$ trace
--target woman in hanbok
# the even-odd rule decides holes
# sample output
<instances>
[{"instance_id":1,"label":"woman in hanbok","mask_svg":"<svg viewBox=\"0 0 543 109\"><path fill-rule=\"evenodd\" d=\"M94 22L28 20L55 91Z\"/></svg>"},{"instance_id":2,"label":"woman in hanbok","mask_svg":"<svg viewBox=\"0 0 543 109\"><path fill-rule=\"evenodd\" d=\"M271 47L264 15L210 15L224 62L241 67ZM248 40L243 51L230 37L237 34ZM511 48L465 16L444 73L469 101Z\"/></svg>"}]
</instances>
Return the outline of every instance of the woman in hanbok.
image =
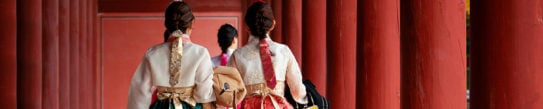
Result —
<instances>
[{"instance_id":1,"label":"woman in hanbok","mask_svg":"<svg viewBox=\"0 0 543 109\"><path fill-rule=\"evenodd\" d=\"M218 42L222 52L221 51L221 55L216 56L212 58L211 59L213 63L213 66L226 66L227 63L232 53L237 49L238 45L238 34L236 28L229 24L225 24L221 26L218 32Z\"/></svg>"},{"instance_id":2,"label":"woman in hanbok","mask_svg":"<svg viewBox=\"0 0 543 109\"><path fill-rule=\"evenodd\" d=\"M248 44L236 50L232 55L228 64L228 66L234 67L238 69L246 86L247 94L243 100L241 108L244 109L293 109L292 105L288 103L284 97L285 86L288 85L295 101L301 104L307 104L307 100L305 87L302 82L302 75L300 71L299 66L294 56L288 46L273 41L269 38L269 34L273 29L275 25L275 22L272 10L269 4L262 2L254 2L248 9L245 18L246 23L249 27L250 33Z\"/></svg>"},{"instance_id":3,"label":"woman in hanbok","mask_svg":"<svg viewBox=\"0 0 543 109\"><path fill-rule=\"evenodd\" d=\"M190 36L193 22L195 18L190 8L185 2L179 1L173 1L167 8L165 14L165 24L166 30L164 36L166 42L151 47L147 50L131 81L128 99L128 109L198 109L212 107L211 102L215 102L215 97L212 88L213 69L209 54L207 49L190 41Z\"/></svg>"}]
</instances>

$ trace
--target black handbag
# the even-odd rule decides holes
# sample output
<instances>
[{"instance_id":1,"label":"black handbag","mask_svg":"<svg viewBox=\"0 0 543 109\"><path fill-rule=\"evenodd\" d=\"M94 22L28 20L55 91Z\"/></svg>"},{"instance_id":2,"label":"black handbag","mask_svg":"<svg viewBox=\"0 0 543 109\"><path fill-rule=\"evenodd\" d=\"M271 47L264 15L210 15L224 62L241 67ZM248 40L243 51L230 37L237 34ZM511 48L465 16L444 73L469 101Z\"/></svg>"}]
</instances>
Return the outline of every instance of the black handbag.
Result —
<instances>
[{"instance_id":1,"label":"black handbag","mask_svg":"<svg viewBox=\"0 0 543 109\"><path fill-rule=\"evenodd\" d=\"M290 92L288 85L286 86L285 91L285 97L290 104L296 109L316 109L314 108L321 109L329 109L330 105L328 100L321 95L316 89L314 85L311 81L307 80L304 80L303 83L306 88L308 103L309 104L300 104L294 101L294 100Z\"/></svg>"}]
</instances>

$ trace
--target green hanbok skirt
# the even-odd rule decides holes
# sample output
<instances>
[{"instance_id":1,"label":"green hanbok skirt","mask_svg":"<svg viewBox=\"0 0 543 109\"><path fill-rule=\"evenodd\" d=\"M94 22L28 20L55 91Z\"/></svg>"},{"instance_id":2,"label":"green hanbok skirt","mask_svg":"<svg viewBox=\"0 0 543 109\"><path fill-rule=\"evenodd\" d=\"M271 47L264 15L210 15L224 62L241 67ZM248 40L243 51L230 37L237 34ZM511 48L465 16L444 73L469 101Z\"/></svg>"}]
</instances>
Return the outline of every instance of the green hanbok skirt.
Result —
<instances>
[{"instance_id":1,"label":"green hanbok skirt","mask_svg":"<svg viewBox=\"0 0 543 109\"><path fill-rule=\"evenodd\" d=\"M153 103L150 107L150 109L175 109L172 99L165 99L163 100L158 100ZM197 103L194 107L189 104L185 102L182 102L182 108L185 109L203 109L202 105L201 103Z\"/></svg>"}]
</instances>

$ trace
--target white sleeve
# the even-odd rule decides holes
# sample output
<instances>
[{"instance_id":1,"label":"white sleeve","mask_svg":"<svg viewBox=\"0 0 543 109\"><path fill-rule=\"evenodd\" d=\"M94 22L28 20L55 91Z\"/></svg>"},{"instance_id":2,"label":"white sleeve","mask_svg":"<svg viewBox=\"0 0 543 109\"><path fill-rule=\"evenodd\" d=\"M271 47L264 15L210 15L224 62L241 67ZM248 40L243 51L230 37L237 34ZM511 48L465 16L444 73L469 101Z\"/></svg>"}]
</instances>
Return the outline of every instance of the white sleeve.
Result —
<instances>
[{"instance_id":1,"label":"white sleeve","mask_svg":"<svg viewBox=\"0 0 543 109\"><path fill-rule=\"evenodd\" d=\"M152 81L150 64L147 57L146 55L139 65L131 81L129 91L128 100L128 104L127 109L147 109L149 108L152 95L153 91L152 86Z\"/></svg>"},{"instance_id":2,"label":"white sleeve","mask_svg":"<svg viewBox=\"0 0 543 109\"><path fill-rule=\"evenodd\" d=\"M215 101L215 96L213 92L213 86L212 88L213 83L212 79L214 74L212 65L209 54L206 50L201 58L196 70L196 75L195 82L196 86L193 92L194 92L194 99L199 103L207 103Z\"/></svg>"},{"instance_id":3,"label":"white sleeve","mask_svg":"<svg viewBox=\"0 0 543 109\"><path fill-rule=\"evenodd\" d=\"M302 81L302 75L298 64L294 56L288 47L287 46L287 50L285 51L287 59L286 80L288 87L289 85L290 91L295 101L302 104L307 104L307 102L306 91L305 86Z\"/></svg>"}]
</instances>

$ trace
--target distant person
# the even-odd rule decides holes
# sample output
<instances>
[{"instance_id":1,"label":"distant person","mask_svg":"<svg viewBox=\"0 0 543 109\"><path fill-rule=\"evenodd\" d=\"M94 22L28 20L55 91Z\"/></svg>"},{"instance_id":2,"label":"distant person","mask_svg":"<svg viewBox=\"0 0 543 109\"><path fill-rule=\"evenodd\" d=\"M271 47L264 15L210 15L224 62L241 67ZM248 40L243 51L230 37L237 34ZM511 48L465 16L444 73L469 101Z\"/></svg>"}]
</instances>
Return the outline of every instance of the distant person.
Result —
<instances>
[{"instance_id":1,"label":"distant person","mask_svg":"<svg viewBox=\"0 0 543 109\"><path fill-rule=\"evenodd\" d=\"M213 66L226 66L227 63L234 50L236 50L238 46L238 33L236 29L232 25L228 24L225 24L220 27L220 28L217 35L219 45L221 49L221 54L212 58L211 59L213 63Z\"/></svg>"},{"instance_id":2,"label":"distant person","mask_svg":"<svg viewBox=\"0 0 543 109\"><path fill-rule=\"evenodd\" d=\"M139 65L131 81L128 97L128 109L197 109L214 107L211 103L216 100L212 87L213 69L208 50L202 46L191 42L190 38L192 27L195 17L192 12L190 7L184 2L180 1L173 1L167 8L165 14L165 24L166 30L164 36L166 42L154 46L148 49L144 55L142 62Z\"/></svg>"},{"instance_id":3,"label":"distant person","mask_svg":"<svg viewBox=\"0 0 543 109\"><path fill-rule=\"evenodd\" d=\"M290 91L295 101L301 104L307 104L306 90L304 85L302 82L302 75L298 64L293 54L288 46L275 42L270 39L269 34L273 29L275 25L275 21L272 10L269 4L260 1L252 4L248 9L245 16L245 21L249 28L250 35L249 37L248 44L236 50L232 55L228 64L230 66L238 69L246 86L247 94L242 102L241 107L243 109L293 109L292 105L288 103L284 96L285 87L287 84L290 88Z\"/></svg>"}]
</instances>

